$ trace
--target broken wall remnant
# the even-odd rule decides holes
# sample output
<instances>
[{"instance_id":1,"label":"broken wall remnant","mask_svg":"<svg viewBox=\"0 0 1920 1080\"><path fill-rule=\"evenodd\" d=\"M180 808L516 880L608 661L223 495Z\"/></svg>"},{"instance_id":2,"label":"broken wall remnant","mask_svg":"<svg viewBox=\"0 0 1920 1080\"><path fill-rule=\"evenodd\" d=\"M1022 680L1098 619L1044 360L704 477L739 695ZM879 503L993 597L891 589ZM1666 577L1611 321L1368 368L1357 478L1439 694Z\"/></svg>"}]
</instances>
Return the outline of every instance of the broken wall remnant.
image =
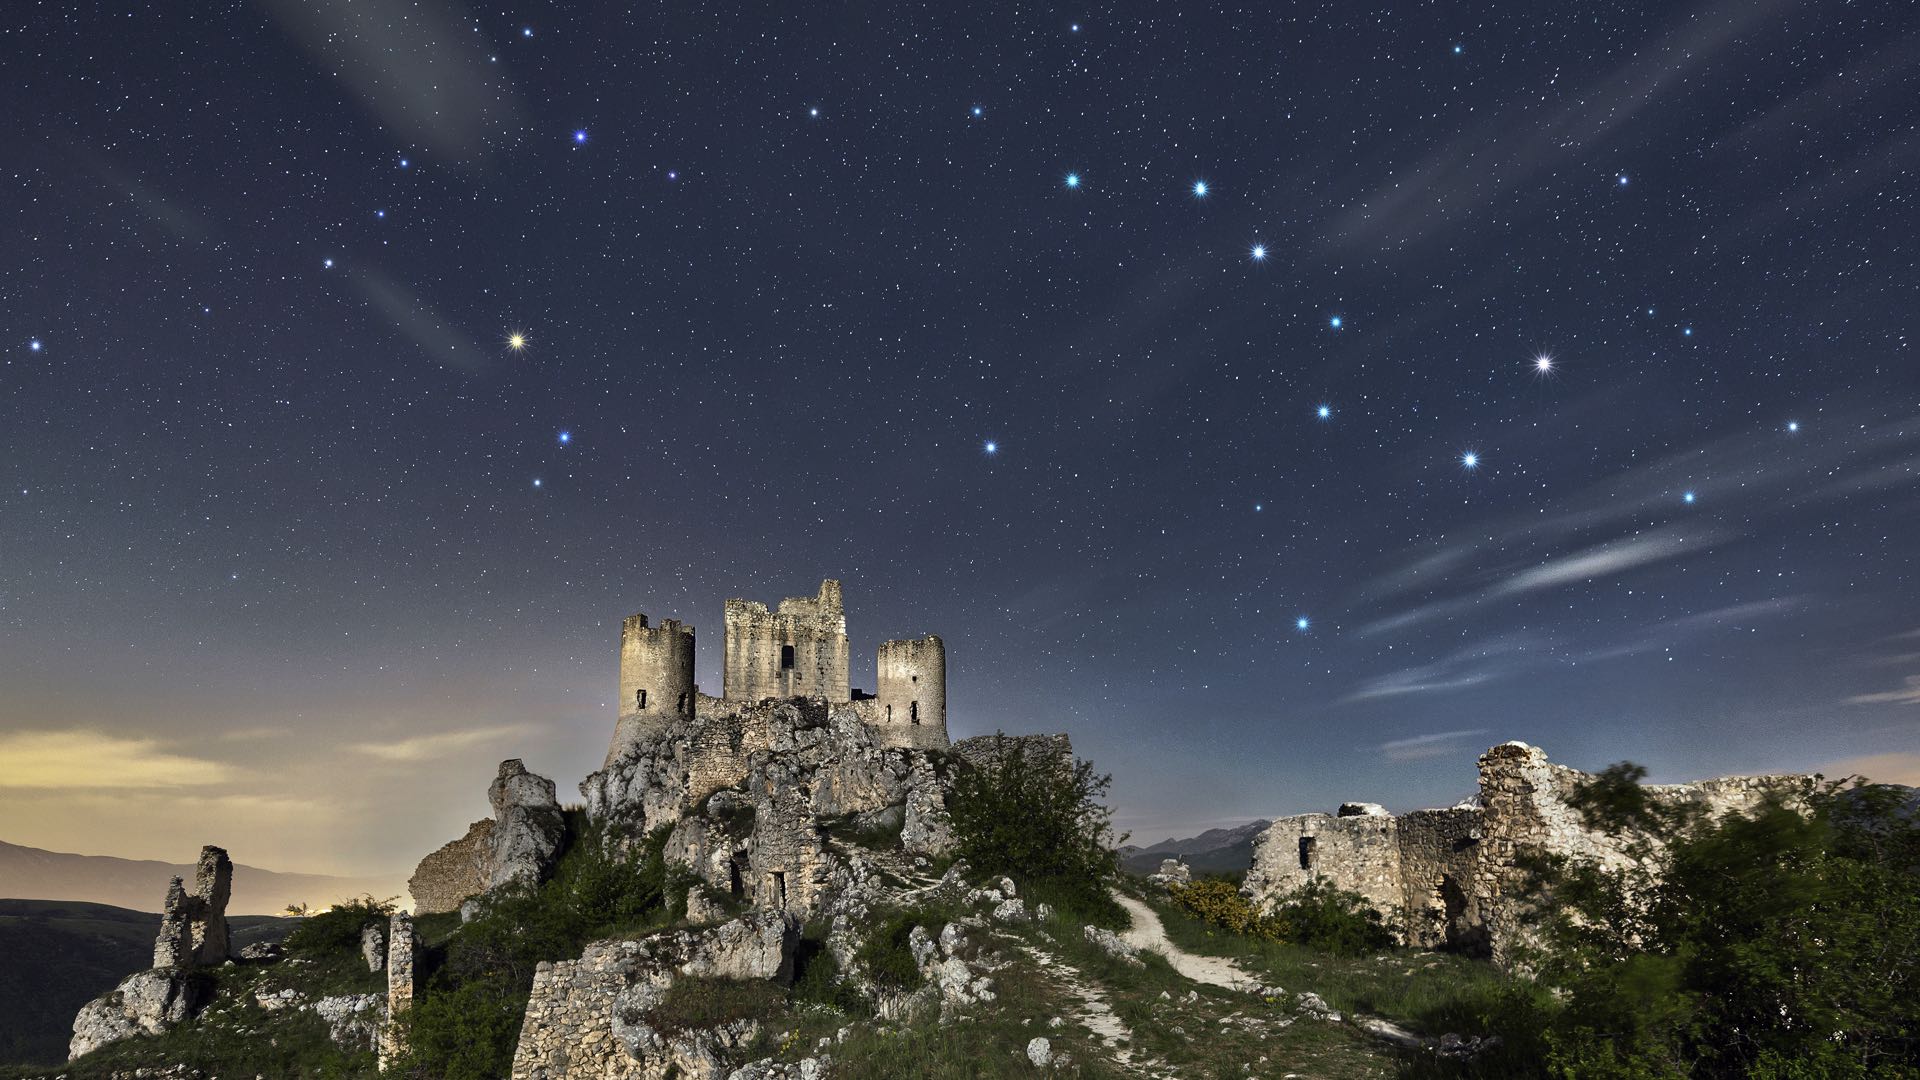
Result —
<instances>
[{"instance_id":1,"label":"broken wall remnant","mask_svg":"<svg viewBox=\"0 0 1920 1080\"><path fill-rule=\"evenodd\" d=\"M848 671L849 656L841 584L830 579L823 581L815 597L786 598L771 610L761 602L730 598L725 604L725 649L723 657L723 696L733 702L757 702L768 698L817 697L836 703L851 700Z\"/></svg>"},{"instance_id":2,"label":"broken wall remnant","mask_svg":"<svg viewBox=\"0 0 1920 1080\"><path fill-rule=\"evenodd\" d=\"M1391 816L1375 804L1347 803L1337 815L1307 814L1278 819L1256 840L1253 863L1241 891L1263 907L1315 879L1357 894L1382 913L1407 945L1459 948L1503 961L1524 938L1524 858L1530 851L1577 857L1617 870L1628 862L1623 839L1587 828L1571 799L1590 774L1549 762L1543 750L1517 741L1493 747L1479 758L1479 794L1470 804ZM1646 786L1654 800L1699 802L1712 816L1750 810L1771 794L1791 796L1805 779L1797 776L1724 777L1690 784Z\"/></svg>"},{"instance_id":3,"label":"broken wall remnant","mask_svg":"<svg viewBox=\"0 0 1920 1080\"><path fill-rule=\"evenodd\" d=\"M387 1001L386 1020L381 1029L379 1049L379 1068L384 1072L406 1048L399 1018L411 1008L415 998L414 975L414 961L416 938L411 916L404 912L396 912L390 917L386 938Z\"/></svg>"}]
</instances>

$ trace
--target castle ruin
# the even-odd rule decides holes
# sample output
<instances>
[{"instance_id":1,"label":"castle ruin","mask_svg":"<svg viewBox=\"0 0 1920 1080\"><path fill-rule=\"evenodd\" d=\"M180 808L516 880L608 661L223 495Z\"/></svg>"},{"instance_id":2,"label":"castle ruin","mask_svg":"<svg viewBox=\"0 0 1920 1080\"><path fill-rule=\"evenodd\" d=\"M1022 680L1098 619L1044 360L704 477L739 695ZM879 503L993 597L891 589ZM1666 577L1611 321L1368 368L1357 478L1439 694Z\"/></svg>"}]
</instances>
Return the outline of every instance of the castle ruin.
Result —
<instances>
[{"instance_id":1,"label":"castle ruin","mask_svg":"<svg viewBox=\"0 0 1920 1080\"><path fill-rule=\"evenodd\" d=\"M772 700L805 698L850 705L886 746L941 749L949 744L946 723L946 661L943 640L935 636L881 642L876 657L876 692L870 695L851 687L844 601L840 582L828 578L814 596L785 598L772 608L758 601L731 598L725 603L722 696L704 695L695 681L695 628L674 618L655 624L643 612L624 619L621 635L618 719L607 759L610 764L628 748L658 735L677 720L711 721L737 715L744 708Z\"/></svg>"},{"instance_id":2,"label":"castle ruin","mask_svg":"<svg viewBox=\"0 0 1920 1080\"><path fill-rule=\"evenodd\" d=\"M1393 815L1373 803L1344 803L1336 814L1312 813L1276 819L1256 840L1253 863L1241 890L1255 905L1266 906L1315 879L1358 894L1385 916L1407 945L1458 949L1506 962L1525 937L1525 855L1536 852L1573 856L1616 870L1628 862L1624 840L1587 827L1572 798L1589 774L1550 762L1541 749L1516 741L1496 745L1479 758L1478 795L1458 806ZM1807 779L1798 775L1717 778L1689 784L1645 786L1652 799L1700 804L1713 816L1750 811L1770 796L1791 797Z\"/></svg>"}]
</instances>

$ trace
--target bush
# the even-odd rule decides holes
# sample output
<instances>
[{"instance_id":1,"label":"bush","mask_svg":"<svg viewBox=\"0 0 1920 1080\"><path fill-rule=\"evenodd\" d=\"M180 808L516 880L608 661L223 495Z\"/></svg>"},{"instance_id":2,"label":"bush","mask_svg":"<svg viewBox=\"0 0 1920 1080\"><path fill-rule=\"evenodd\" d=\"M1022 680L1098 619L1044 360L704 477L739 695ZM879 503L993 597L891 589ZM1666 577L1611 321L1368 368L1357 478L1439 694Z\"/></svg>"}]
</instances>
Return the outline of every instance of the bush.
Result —
<instances>
[{"instance_id":1,"label":"bush","mask_svg":"<svg viewBox=\"0 0 1920 1080\"><path fill-rule=\"evenodd\" d=\"M1068 759L1035 749L1031 743L997 734L986 765L959 761L947 801L960 855L978 872L1012 877L1024 888L1031 886L1044 891L1051 901L1093 921L1114 923L1121 914L1109 891L1119 872L1113 846L1126 839L1112 836L1110 810L1099 802L1110 786L1112 777L1095 774L1090 763Z\"/></svg>"},{"instance_id":2,"label":"bush","mask_svg":"<svg viewBox=\"0 0 1920 1080\"><path fill-rule=\"evenodd\" d=\"M1204 877L1185 885L1175 883L1169 886L1170 897L1176 905L1201 921L1233 933L1271 941L1292 941L1292 927L1283 920L1259 913L1241 894L1231 880L1218 877Z\"/></svg>"},{"instance_id":3,"label":"bush","mask_svg":"<svg viewBox=\"0 0 1920 1080\"><path fill-rule=\"evenodd\" d=\"M783 989L770 981L701 977L684 977L674 981L667 989L660 1002L646 1012L646 1024L663 1034L711 1028L740 1020L764 1021L780 1009L784 1001Z\"/></svg>"},{"instance_id":4,"label":"bush","mask_svg":"<svg viewBox=\"0 0 1920 1080\"><path fill-rule=\"evenodd\" d=\"M1810 785L1792 796L1770 799L1753 811L1710 821L1698 806L1653 800L1639 784L1645 770L1623 763L1584 786L1576 802L1589 824L1622 840L1631 858L1625 870L1565 859L1535 861L1540 953L1531 961L1564 1004L1546 1022L1547 1073L1561 1077L1792 1078L1920 1076L1920 819L1912 791L1852 783Z\"/></svg>"},{"instance_id":5,"label":"bush","mask_svg":"<svg viewBox=\"0 0 1920 1080\"><path fill-rule=\"evenodd\" d=\"M908 910L891 913L876 926L861 945L856 955L876 985L892 991L909 991L921 985L922 977L909 945L909 938L914 925L925 925L926 920L920 912ZM943 926L936 924L927 929L936 934Z\"/></svg>"},{"instance_id":6,"label":"bush","mask_svg":"<svg viewBox=\"0 0 1920 1080\"><path fill-rule=\"evenodd\" d=\"M362 931L367 925L378 925L384 932L394 911L396 898L377 900L368 895L361 898L344 901L323 912L305 915L283 941L288 955L311 959L347 952L357 955L360 951Z\"/></svg>"},{"instance_id":7,"label":"bush","mask_svg":"<svg viewBox=\"0 0 1920 1080\"><path fill-rule=\"evenodd\" d=\"M1269 917L1281 925L1294 943L1316 948L1339 955L1362 955L1391 947L1394 939L1381 914L1358 894L1337 889L1317 877L1281 899Z\"/></svg>"}]
</instances>

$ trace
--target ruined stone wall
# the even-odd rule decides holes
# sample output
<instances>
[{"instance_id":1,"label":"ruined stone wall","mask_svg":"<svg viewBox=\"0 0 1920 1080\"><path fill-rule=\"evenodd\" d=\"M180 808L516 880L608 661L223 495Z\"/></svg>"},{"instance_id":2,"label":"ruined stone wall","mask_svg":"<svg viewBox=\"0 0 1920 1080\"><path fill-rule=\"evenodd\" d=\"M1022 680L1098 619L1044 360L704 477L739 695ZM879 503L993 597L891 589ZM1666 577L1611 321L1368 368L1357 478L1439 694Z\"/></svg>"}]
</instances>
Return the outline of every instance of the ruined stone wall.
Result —
<instances>
[{"instance_id":1,"label":"ruined stone wall","mask_svg":"<svg viewBox=\"0 0 1920 1080\"><path fill-rule=\"evenodd\" d=\"M950 750L961 758L978 767L988 767L995 763L1003 745L1010 750L1016 747L1024 747L1029 755L1049 757L1062 760L1070 764L1073 760L1073 749L1068 734L994 735L974 737L951 743Z\"/></svg>"},{"instance_id":2,"label":"ruined stone wall","mask_svg":"<svg viewBox=\"0 0 1920 1080\"><path fill-rule=\"evenodd\" d=\"M1255 841L1254 861L1242 888L1263 905L1270 904L1314 879L1321 879L1338 888L1360 894L1385 915L1394 917L1402 908L1404 894L1397 819L1389 815L1357 815L1342 817L1320 813L1276 819Z\"/></svg>"},{"instance_id":3,"label":"ruined stone wall","mask_svg":"<svg viewBox=\"0 0 1920 1080\"><path fill-rule=\"evenodd\" d=\"M620 679L616 728L608 755L609 762L631 744L655 735L673 720L693 717L696 708L695 663L695 635L693 627L669 618L656 627L650 625L645 613L629 616L623 623L620 656Z\"/></svg>"},{"instance_id":4,"label":"ruined stone wall","mask_svg":"<svg viewBox=\"0 0 1920 1080\"><path fill-rule=\"evenodd\" d=\"M949 745L946 722L946 661L943 640L932 634L923 638L885 641L878 648L876 666L875 728L888 745L937 749Z\"/></svg>"},{"instance_id":5,"label":"ruined stone wall","mask_svg":"<svg viewBox=\"0 0 1920 1080\"><path fill-rule=\"evenodd\" d=\"M843 600L839 581L824 580L816 597L787 598L771 611L759 602L730 598L725 607L725 649L723 657L723 696L730 700L747 702L798 696L818 697L834 703L850 701L849 658Z\"/></svg>"},{"instance_id":6,"label":"ruined stone wall","mask_svg":"<svg viewBox=\"0 0 1920 1080\"><path fill-rule=\"evenodd\" d=\"M473 822L464 836L443 846L425 857L418 865L408 884L416 914L431 914L458 910L463 900L486 890L491 873L491 865L493 818Z\"/></svg>"},{"instance_id":7,"label":"ruined stone wall","mask_svg":"<svg viewBox=\"0 0 1920 1080\"><path fill-rule=\"evenodd\" d=\"M1472 891L1484 827L1481 811L1476 806L1416 811L1398 818L1398 839L1403 891L1398 923L1405 943L1426 947L1449 946L1478 952L1484 944L1478 902Z\"/></svg>"},{"instance_id":8,"label":"ruined stone wall","mask_svg":"<svg viewBox=\"0 0 1920 1080\"><path fill-rule=\"evenodd\" d=\"M613 1034L613 1016L618 997L631 984L634 961L645 952L641 942L613 941L589 944L578 959L538 964L511 1070L512 1080L552 1080L564 1077L622 1078L638 1074L640 1065Z\"/></svg>"},{"instance_id":9,"label":"ruined stone wall","mask_svg":"<svg viewBox=\"0 0 1920 1080\"><path fill-rule=\"evenodd\" d=\"M404 912L396 912L390 918L387 936L387 999L386 1022L382 1025L379 1050L379 1066L384 1072L391 1061L406 1049L398 1019L411 1008L415 999L414 976L414 962L416 939L411 916Z\"/></svg>"}]
</instances>

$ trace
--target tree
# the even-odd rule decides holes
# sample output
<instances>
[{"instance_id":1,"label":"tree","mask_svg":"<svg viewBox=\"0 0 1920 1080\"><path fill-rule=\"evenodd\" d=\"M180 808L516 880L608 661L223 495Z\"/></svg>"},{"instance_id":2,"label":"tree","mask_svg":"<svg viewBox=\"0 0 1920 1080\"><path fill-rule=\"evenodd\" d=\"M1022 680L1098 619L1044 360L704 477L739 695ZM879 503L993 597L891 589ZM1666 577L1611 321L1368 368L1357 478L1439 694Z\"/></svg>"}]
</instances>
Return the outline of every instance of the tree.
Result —
<instances>
[{"instance_id":1,"label":"tree","mask_svg":"<svg viewBox=\"0 0 1920 1080\"><path fill-rule=\"evenodd\" d=\"M960 759L947 800L959 853L976 871L1010 876L1022 885L1086 916L1111 916L1118 911L1108 892L1119 871L1113 846L1126 838L1112 836L1111 811L1100 802L1111 785L1111 776L1095 774L1092 765L1000 733L995 735L991 752L976 763Z\"/></svg>"}]
</instances>

